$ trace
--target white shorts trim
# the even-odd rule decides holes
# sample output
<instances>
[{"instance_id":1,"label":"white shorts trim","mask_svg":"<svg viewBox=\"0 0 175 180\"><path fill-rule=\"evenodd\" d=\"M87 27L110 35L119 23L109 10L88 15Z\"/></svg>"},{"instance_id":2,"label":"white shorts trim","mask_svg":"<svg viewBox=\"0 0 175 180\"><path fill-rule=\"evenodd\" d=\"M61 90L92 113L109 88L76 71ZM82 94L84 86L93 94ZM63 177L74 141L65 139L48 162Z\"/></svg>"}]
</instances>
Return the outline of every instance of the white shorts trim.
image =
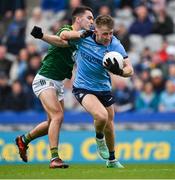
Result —
<instances>
[{"instance_id":1,"label":"white shorts trim","mask_svg":"<svg viewBox=\"0 0 175 180\"><path fill-rule=\"evenodd\" d=\"M33 91L38 98L40 94L45 90L50 88L54 88L56 91L57 97L59 101L63 100L64 98L64 86L63 81L59 81L51 79L48 78L41 75L37 74L34 79L32 85Z\"/></svg>"}]
</instances>

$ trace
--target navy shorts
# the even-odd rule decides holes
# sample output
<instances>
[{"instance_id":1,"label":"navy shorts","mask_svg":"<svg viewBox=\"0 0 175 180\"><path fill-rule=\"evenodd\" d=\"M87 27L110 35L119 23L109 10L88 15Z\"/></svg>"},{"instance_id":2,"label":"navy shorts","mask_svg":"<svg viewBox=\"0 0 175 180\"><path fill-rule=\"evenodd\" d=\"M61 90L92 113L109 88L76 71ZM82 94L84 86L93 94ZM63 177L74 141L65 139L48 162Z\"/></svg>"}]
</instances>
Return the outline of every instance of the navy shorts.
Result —
<instances>
[{"instance_id":1,"label":"navy shorts","mask_svg":"<svg viewBox=\"0 0 175 180\"><path fill-rule=\"evenodd\" d=\"M104 107L108 107L115 103L115 99L111 92L112 91L94 91L83 89L78 88L74 87L73 88L72 92L79 103L81 104L83 99L86 96L84 95L91 94L95 95L98 99L104 106Z\"/></svg>"}]
</instances>

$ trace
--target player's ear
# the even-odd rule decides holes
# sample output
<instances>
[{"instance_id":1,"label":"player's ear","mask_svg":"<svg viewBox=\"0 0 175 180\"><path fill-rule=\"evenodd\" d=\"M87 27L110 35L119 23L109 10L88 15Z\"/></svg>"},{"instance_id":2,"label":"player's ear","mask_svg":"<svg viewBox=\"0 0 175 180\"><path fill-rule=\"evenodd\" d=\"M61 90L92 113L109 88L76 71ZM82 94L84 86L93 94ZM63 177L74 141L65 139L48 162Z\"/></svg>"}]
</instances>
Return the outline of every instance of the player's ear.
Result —
<instances>
[{"instance_id":1,"label":"player's ear","mask_svg":"<svg viewBox=\"0 0 175 180\"><path fill-rule=\"evenodd\" d=\"M80 23L78 22L80 21L78 16L76 16L75 21L76 23Z\"/></svg>"},{"instance_id":2,"label":"player's ear","mask_svg":"<svg viewBox=\"0 0 175 180\"><path fill-rule=\"evenodd\" d=\"M79 16L76 18L77 23L80 23L81 19Z\"/></svg>"}]
</instances>

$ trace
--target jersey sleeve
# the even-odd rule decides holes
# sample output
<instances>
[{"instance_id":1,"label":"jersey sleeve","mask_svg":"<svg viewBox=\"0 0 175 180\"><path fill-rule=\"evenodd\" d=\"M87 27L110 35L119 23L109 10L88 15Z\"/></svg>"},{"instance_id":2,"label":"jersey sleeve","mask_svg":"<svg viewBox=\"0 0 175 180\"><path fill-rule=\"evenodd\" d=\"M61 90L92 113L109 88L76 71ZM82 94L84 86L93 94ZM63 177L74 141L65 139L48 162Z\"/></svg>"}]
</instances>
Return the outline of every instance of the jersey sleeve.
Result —
<instances>
[{"instance_id":1,"label":"jersey sleeve","mask_svg":"<svg viewBox=\"0 0 175 180\"><path fill-rule=\"evenodd\" d=\"M61 32L66 31L71 31L72 29L72 27L68 25L64 25L57 33L58 37L61 33Z\"/></svg>"},{"instance_id":2,"label":"jersey sleeve","mask_svg":"<svg viewBox=\"0 0 175 180\"><path fill-rule=\"evenodd\" d=\"M113 45L114 50L113 48L113 50L120 53L123 57L124 59L128 58L128 55L126 51L125 50L125 49L122 44L121 44L119 40L116 40L114 44Z\"/></svg>"},{"instance_id":3,"label":"jersey sleeve","mask_svg":"<svg viewBox=\"0 0 175 180\"><path fill-rule=\"evenodd\" d=\"M120 43L118 44L118 48L117 52L118 52L122 55L124 59L128 58L128 55L125 50L122 44Z\"/></svg>"}]
</instances>

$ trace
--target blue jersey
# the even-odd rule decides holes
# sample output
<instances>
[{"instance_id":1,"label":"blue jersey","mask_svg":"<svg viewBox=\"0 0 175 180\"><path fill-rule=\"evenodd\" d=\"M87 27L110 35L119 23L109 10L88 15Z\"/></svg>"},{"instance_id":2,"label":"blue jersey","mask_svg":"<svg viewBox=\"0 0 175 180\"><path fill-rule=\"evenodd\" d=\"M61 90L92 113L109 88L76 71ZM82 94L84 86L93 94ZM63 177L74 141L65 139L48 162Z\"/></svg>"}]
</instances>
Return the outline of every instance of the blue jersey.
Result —
<instances>
[{"instance_id":1,"label":"blue jersey","mask_svg":"<svg viewBox=\"0 0 175 180\"><path fill-rule=\"evenodd\" d=\"M79 88L95 91L110 91L111 89L111 83L110 76L108 72L104 67L102 63L105 53L112 51L116 51L122 54L123 57L126 58L127 54L124 48L121 44L119 40L114 36L113 35L111 43L107 46L102 45L97 43L95 40L95 36L94 36L83 39L81 39L78 44L78 49L76 55L77 72L76 73L74 83L73 82L74 87Z\"/></svg>"}]
</instances>

